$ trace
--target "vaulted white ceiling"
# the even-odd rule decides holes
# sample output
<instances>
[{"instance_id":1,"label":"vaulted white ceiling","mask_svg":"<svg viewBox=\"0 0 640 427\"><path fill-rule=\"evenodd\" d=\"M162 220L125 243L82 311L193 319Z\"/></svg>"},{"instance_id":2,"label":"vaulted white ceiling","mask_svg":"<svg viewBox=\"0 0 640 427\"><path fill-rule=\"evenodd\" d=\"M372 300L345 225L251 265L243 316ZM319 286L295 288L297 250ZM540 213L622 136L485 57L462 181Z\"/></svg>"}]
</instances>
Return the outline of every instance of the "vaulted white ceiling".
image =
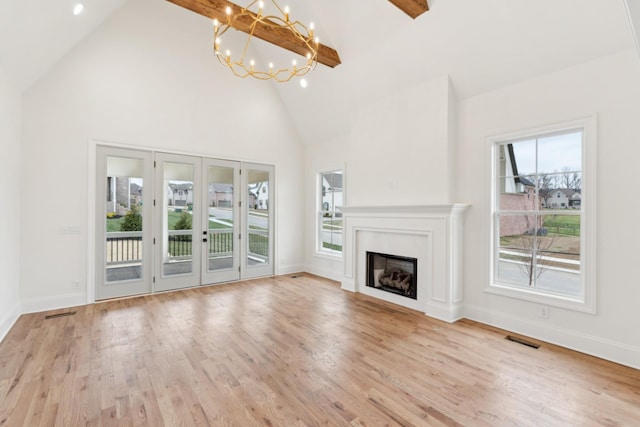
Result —
<instances>
[{"instance_id":1,"label":"vaulted white ceiling","mask_svg":"<svg viewBox=\"0 0 640 427\"><path fill-rule=\"evenodd\" d=\"M308 76L309 87L302 89L297 83L277 84L277 90L302 140L307 143L325 140L347 128L350 112L354 105L448 74L457 95L467 97L633 47L633 42L623 0L540 0L534 1L494 0L429 0L430 11L413 20L386 0L327 0L311 2L307 0L281 0L280 4L290 4L294 16L306 22L314 21L322 42L336 49L343 63L333 70L320 65ZM92 32L127 0L0 0L0 62L21 89L28 88L71 48ZM210 25L207 19L171 4L177 14L189 13L194 25ZM167 7L165 0L128 0L130 2L143 1L151 7ZM85 11L79 16L73 16L72 9L76 2L85 2Z\"/></svg>"}]
</instances>

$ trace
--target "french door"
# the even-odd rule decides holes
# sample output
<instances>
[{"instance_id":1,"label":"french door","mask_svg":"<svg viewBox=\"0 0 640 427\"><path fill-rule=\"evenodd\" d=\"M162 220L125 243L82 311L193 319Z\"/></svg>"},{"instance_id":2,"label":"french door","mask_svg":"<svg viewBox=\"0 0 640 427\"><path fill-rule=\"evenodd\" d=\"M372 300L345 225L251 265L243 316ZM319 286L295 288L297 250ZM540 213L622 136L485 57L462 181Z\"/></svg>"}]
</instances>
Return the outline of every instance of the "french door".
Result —
<instances>
[{"instance_id":1,"label":"french door","mask_svg":"<svg viewBox=\"0 0 640 427\"><path fill-rule=\"evenodd\" d=\"M201 254L203 266L202 271L202 284L209 284L237 280L241 277L240 258L241 223L240 218L241 193L240 188L240 163L233 161L203 159L204 174L206 178L203 197L206 202L203 212L205 218L202 239L205 244Z\"/></svg>"},{"instance_id":2,"label":"french door","mask_svg":"<svg viewBox=\"0 0 640 427\"><path fill-rule=\"evenodd\" d=\"M241 213L242 217L244 234L241 239L242 279L272 275L274 271L273 256L273 203L274 199L273 194L273 166L266 165L243 163L242 168L242 177L241 184L246 198L242 205Z\"/></svg>"},{"instance_id":3,"label":"french door","mask_svg":"<svg viewBox=\"0 0 640 427\"><path fill-rule=\"evenodd\" d=\"M274 274L273 251L273 166L155 152L112 148L99 146L97 150L97 195L96 300L219 283ZM104 188L106 182L106 198Z\"/></svg>"},{"instance_id":4,"label":"french door","mask_svg":"<svg viewBox=\"0 0 640 427\"><path fill-rule=\"evenodd\" d=\"M155 292L196 286L200 285L201 261L200 253L202 244L200 238L202 227L202 207L203 203L201 187L201 159L196 157L161 153L155 153L155 206L156 232L154 236L155 262L154 276L155 282L153 288Z\"/></svg>"},{"instance_id":5,"label":"french door","mask_svg":"<svg viewBox=\"0 0 640 427\"><path fill-rule=\"evenodd\" d=\"M97 300L151 292L153 277L153 238L152 227L153 205L153 193L145 191L153 185L153 160L151 152L97 146L96 155L97 162L96 193L96 296Z\"/></svg>"}]
</instances>

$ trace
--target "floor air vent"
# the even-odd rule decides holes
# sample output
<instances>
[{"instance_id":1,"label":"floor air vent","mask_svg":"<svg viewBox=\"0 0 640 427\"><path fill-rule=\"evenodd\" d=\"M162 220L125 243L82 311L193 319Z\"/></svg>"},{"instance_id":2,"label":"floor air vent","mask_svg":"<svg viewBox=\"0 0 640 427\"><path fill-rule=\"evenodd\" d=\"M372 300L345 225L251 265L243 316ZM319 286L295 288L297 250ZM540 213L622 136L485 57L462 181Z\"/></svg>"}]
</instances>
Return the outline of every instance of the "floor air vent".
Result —
<instances>
[{"instance_id":1,"label":"floor air vent","mask_svg":"<svg viewBox=\"0 0 640 427\"><path fill-rule=\"evenodd\" d=\"M509 335L505 337L507 340L521 344L532 348L537 349L541 346L540 345L524 339L510 335Z\"/></svg>"},{"instance_id":2,"label":"floor air vent","mask_svg":"<svg viewBox=\"0 0 640 427\"><path fill-rule=\"evenodd\" d=\"M292 275L291 277L292 279L296 279L302 276L298 275Z\"/></svg>"},{"instance_id":3,"label":"floor air vent","mask_svg":"<svg viewBox=\"0 0 640 427\"><path fill-rule=\"evenodd\" d=\"M77 313L74 311L72 312L68 312L50 315L46 315L45 318L46 319L50 319L62 317L75 315Z\"/></svg>"}]
</instances>

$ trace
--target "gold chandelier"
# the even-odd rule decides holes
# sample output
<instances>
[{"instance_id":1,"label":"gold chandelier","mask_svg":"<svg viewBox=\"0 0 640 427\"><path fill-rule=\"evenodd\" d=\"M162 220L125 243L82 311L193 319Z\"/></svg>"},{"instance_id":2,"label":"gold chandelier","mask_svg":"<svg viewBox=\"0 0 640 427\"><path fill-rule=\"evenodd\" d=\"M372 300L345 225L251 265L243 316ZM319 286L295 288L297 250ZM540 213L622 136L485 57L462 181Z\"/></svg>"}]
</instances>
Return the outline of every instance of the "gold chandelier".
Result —
<instances>
[{"instance_id":1,"label":"gold chandelier","mask_svg":"<svg viewBox=\"0 0 640 427\"><path fill-rule=\"evenodd\" d=\"M299 77L304 75L314 68L317 62L319 39L314 37L314 26L312 22L308 27L298 21L290 21L289 16L289 7L282 9L275 1L270 0L281 15L264 15L264 1L253 0L248 6L241 8L239 13L233 13L231 7L226 7L226 24L214 19L214 52L220 63L230 68L235 75L244 78L249 76L263 80L273 79L279 82L288 82L294 77ZM289 67L275 67L273 62L269 62L268 69L257 67L254 59L246 60L247 51L257 26L269 32L289 32L291 36L307 49L306 62L300 65L295 58ZM241 26L247 28L248 37L240 56L234 57L229 49L221 52L222 36L231 28L237 29ZM258 10L255 14L250 9L258 2Z\"/></svg>"}]
</instances>

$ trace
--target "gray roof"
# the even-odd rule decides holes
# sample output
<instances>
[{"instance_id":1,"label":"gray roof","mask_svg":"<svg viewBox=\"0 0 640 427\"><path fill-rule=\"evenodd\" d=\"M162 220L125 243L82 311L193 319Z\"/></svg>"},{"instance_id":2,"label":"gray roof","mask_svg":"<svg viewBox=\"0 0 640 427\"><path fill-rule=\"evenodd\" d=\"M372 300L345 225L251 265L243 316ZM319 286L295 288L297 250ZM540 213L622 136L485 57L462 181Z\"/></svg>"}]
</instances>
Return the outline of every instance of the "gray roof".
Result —
<instances>
[{"instance_id":1,"label":"gray roof","mask_svg":"<svg viewBox=\"0 0 640 427\"><path fill-rule=\"evenodd\" d=\"M191 183L184 183L182 184L169 184L169 186L173 191L177 191L192 190L193 186L193 184Z\"/></svg>"},{"instance_id":2,"label":"gray roof","mask_svg":"<svg viewBox=\"0 0 640 427\"><path fill-rule=\"evenodd\" d=\"M344 174L340 173L328 172L330 173L323 173L322 175L324 179L332 190L339 190L343 188L343 175Z\"/></svg>"},{"instance_id":3,"label":"gray roof","mask_svg":"<svg viewBox=\"0 0 640 427\"><path fill-rule=\"evenodd\" d=\"M569 198L575 198L573 199L581 198L581 192L580 190L566 189L551 189L549 190L550 194L553 194L559 191Z\"/></svg>"},{"instance_id":4,"label":"gray roof","mask_svg":"<svg viewBox=\"0 0 640 427\"><path fill-rule=\"evenodd\" d=\"M211 188L217 193L222 193L233 192L233 186L232 184L212 183L214 184L210 184L210 190Z\"/></svg>"}]
</instances>

